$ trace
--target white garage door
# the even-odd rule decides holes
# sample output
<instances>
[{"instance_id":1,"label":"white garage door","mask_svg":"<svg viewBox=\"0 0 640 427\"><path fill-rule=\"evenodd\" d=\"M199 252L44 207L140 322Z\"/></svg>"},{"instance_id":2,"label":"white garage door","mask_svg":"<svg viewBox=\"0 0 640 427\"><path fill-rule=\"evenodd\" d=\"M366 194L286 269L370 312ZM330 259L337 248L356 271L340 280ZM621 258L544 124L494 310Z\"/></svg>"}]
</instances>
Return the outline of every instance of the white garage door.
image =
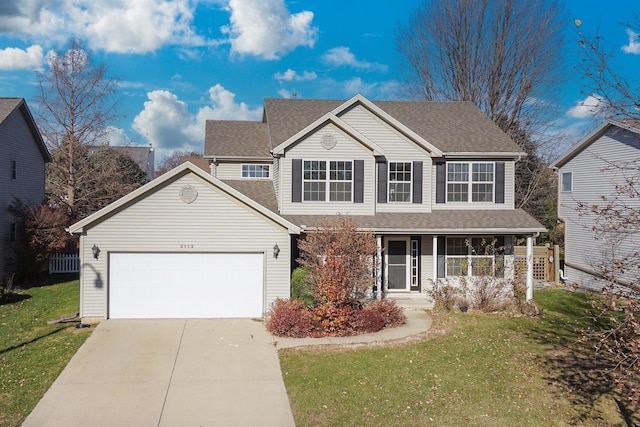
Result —
<instances>
[{"instance_id":1,"label":"white garage door","mask_svg":"<svg viewBox=\"0 0 640 427\"><path fill-rule=\"evenodd\" d=\"M109 318L216 318L261 317L263 313L263 254L137 253L116 253L109 256Z\"/></svg>"}]
</instances>

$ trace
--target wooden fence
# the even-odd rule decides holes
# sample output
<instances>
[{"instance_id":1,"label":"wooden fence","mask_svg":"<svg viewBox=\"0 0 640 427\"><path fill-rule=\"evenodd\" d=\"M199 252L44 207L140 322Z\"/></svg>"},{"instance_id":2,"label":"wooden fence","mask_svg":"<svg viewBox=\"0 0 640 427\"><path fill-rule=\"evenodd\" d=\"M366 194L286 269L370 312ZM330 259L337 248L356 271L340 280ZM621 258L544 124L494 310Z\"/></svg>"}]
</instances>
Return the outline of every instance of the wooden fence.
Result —
<instances>
[{"instance_id":1,"label":"wooden fence","mask_svg":"<svg viewBox=\"0 0 640 427\"><path fill-rule=\"evenodd\" d=\"M79 254L62 254L58 253L49 257L49 274L60 273L68 273L79 272Z\"/></svg>"},{"instance_id":2,"label":"wooden fence","mask_svg":"<svg viewBox=\"0 0 640 427\"><path fill-rule=\"evenodd\" d=\"M536 280L553 282L554 280L553 248L542 246L533 246L533 279ZM514 246L514 253L515 258L514 262L515 278L518 281L525 281L527 268L526 261L526 246Z\"/></svg>"}]
</instances>

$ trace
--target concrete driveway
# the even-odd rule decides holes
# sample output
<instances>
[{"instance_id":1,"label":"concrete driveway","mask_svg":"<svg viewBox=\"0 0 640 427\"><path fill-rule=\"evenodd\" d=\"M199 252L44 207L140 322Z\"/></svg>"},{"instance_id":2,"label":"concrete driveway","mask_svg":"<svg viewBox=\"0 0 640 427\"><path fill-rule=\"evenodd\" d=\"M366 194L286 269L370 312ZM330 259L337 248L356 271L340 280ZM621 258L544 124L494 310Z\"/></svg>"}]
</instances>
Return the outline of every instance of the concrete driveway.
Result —
<instances>
[{"instance_id":1,"label":"concrete driveway","mask_svg":"<svg viewBox=\"0 0 640 427\"><path fill-rule=\"evenodd\" d=\"M174 319L168 320L109 320L101 323L79 350L22 426L110 426L293 426L294 422L281 373L276 349L262 322L245 319Z\"/></svg>"}]
</instances>

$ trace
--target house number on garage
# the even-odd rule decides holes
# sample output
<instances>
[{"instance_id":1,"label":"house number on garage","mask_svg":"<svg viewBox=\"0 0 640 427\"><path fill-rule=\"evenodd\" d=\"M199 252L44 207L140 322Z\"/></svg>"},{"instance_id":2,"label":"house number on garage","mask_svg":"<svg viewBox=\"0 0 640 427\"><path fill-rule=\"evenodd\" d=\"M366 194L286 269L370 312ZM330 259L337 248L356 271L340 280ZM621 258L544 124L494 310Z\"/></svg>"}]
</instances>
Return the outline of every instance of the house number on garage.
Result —
<instances>
[{"instance_id":1,"label":"house number on garage","mask_svg":"<svg viewBox=\"0 0 640 427\"><path fill-rule=\"evenodd\" d=\"M180 244L180 248L183 249L192 249L194 248L194 244Z\"/></svg>"}]
</instances>

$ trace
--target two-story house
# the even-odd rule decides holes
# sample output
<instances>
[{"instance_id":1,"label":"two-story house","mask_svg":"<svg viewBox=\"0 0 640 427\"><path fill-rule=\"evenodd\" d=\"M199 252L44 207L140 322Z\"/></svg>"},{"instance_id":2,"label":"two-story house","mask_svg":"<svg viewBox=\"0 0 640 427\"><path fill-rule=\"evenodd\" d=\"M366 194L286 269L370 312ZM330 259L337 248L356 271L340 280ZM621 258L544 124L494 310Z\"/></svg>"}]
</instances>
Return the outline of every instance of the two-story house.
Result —
<instances>
[{"instance_id":1,"label":"two-story house","mask_svg":"<svg viewBox=\"0 0 640 427\"><path fill-rule=\"evenodd\" d=\"M438 103L384 101L375 103L358 94L349 100L266 99L262 121L207 121L204 156L209 162L209 174L187 162L102 211L72 226L70 232L81 233L84 259L91 259L91 244L110 254L108 263L101 258L90 260L91 268L84 271L85 317L142 317L202 313L206 317L262 316L276 297L289 297L289 274L297 254L296 241L300 235L315 229L328 217L340 214L352 216L361 229L372 230L377 236L381 269L378 275L378 289L387 294L421 294L439 279L492 274L512 274L514 236L527 236L530 248L533 237L545 228L525 212L514 207L514 165L525 153L473 104L468 102ZM142 276L135 272L164 271L148 289L168 288L167 295L149 303L149 292L136 291ZM166 270L170 265L201 278L177 284ZM180 314L172 308L180 285L193 296ZM126 244L117 224L136 235L137 243ZM483 246L492 242L501 249L488 254ZM130 304L121 293L132 297Z\"/></svg>"},{"instance_id":2,"label":"two-story house","mask_svg":"<svg viewBox=\"0 0 640 427\"><path fill-rule=\"evenodd\" d=\"M638 281L638 258L640 243L635 216L640 209L640 199L631 196L638 188L638 176L640 172L640 120L608 120L580 141L550 166L558 172L558 217L565 225L565 257L564 270L565 280L572 285L593 290L600 290L614 278L621 284ZM597 210L608 206L609 214L601 216L592 211L594 206ZM631 219L630 227L617 227L618 222Z\"/></svg>"},{"instance_id":3,"label":"two-story house","mask_svg":"<svg viewBox=\"0 0 640 427\"><path fill-rule=\"evenodd\" d=\"M7 263L7 257L13 257L13 251L19 232L18 220L9 213L8 208L15 198L25 203L38 205L43 202L45 197L45 163L50 162L51 158L36 124L24 99L20 98L0 98L0 159L2 163L0 181L0 280L4 280L13 271L7 271L13 269L12 263Z\"/></svg>"}]
</instances>

